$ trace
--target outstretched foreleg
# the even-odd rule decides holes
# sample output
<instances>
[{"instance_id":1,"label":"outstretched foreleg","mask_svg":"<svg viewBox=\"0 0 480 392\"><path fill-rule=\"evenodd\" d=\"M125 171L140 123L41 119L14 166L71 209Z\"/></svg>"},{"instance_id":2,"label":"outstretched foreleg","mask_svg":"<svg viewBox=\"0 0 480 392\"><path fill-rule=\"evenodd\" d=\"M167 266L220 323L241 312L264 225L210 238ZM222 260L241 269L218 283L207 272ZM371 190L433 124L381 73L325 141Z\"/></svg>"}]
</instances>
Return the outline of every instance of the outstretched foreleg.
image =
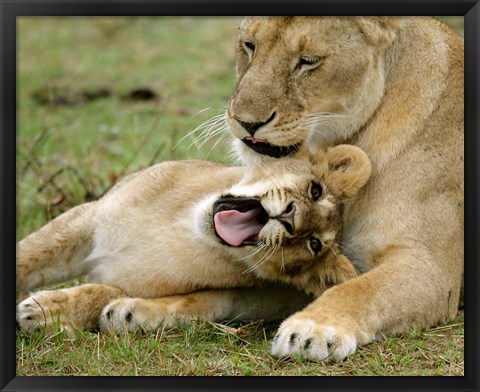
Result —
<instances>
[{"instance_id":1,"label":"outstretched foreleg","mask_svg":"<svg viewBox=\"0 0 480 392\"><path fill-rule=\"evenodd\" d=\"M281 320L304 306L311 301L312 297L289 287L279 286L270 286L261 288L245 288L201 291L183 295L170 296L152 299L130 298L118 298L109 303L104 309L100 318L100 326L102 330L108 330L118 332L124 330L134 331L141 330L152 331L163 326L168 327L197 320L204 320L216 322L224 320L264 320L268 321Z\"/></svg>"}]
</instances>

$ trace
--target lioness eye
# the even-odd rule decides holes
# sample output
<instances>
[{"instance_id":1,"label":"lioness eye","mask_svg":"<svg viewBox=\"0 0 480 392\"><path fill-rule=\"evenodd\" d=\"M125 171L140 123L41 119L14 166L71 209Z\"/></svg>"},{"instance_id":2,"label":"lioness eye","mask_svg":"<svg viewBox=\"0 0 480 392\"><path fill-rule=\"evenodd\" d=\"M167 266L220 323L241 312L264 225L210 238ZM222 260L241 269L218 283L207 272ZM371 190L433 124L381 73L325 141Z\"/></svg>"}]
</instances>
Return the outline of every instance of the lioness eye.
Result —
<instances>
[{"instance_id":1,"label":"lioness eye","mask_svg":"<svg viewBox=\"0 0 480 392\"><path fill-rule=\"evenodd\" d=\"M309 247L313 254L316 255L322 248L322 244L320 240L314 237L311 237L309 240Z\"/></svg>"},{"instance_id":2,"label":"lioness eye","mask_svg":"<svg viewBox=\"0 0 480 392\"><path fill-rule=\"evenodd\" d=\"M315 201L317 200L321 197L322 193L323 192L322 187L320 184L313 182L312 181L310 188L310 194L311 198Z\"/></svg>"},{"instance_id":3,"label":"lioness eye","mask_svg":"<svg viewBox=\"0 0 480 392\"><path fill-rule=\"evenodd\" d=\"M248 51L253 52L255 49L255 44L252 42L248 41L244 41L243 43L243 47Z\"/></svg>"},{"instance_id":4,"label":"lioness eye","mask_svg":"<svg viewBox=\"0 0 480 392\"><path fill-rule=\"evenodd\" d=\"M301 67L305 69L312 69L317 67L322 63L323 57L311 56L301 56L297 67Z\"/></svg>"}]
</instances>

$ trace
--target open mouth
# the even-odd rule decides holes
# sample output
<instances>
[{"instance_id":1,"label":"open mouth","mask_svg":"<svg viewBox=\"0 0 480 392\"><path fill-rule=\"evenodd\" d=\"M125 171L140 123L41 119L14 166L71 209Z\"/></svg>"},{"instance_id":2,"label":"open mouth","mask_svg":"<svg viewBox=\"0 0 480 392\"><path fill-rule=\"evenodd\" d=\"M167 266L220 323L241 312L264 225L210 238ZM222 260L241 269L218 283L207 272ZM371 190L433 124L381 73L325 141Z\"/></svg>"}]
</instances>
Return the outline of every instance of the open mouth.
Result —
<instances>
[{"instance_id":1,"label":"open mouth","mask_svg":"<svg viewBox=\"0 0 480 392\"><path fill-rule=\"evenodd\" d=\"M300 145L296 144L289 146L276 146L264 141L257 141L260 139L252 140L249 138L245 138L241 140L249 147L256 152L261 154L270 156L275 158L279 158L287 156L292 153L298 151Z\"/></svg>"},{"instance_id":2,"label":"open mouth","mask_svg":"<svg viewBox=\"0 0 480 392\"><path fill-rule=\"evenodd\" d=\"M269 219L269 215L262 206L259 198L227 197L218 199L213 206L214 225L217 236L221 239L228 245L237 247L256 244L258 240L258 235Z\"/></svg>"}]
</instances>

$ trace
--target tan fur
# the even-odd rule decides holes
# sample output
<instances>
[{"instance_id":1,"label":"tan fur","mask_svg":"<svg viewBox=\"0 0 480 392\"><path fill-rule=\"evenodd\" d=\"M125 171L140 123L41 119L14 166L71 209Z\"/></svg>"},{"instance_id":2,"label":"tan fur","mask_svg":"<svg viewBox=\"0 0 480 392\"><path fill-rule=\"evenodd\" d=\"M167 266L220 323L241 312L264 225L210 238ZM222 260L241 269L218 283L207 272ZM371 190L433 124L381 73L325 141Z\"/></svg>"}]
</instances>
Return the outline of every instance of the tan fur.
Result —
<instances>
[{"instance_id":1,"label":"tan fur","mask_svg":"<svg viewBox=\"0 0 480 392\"><path fill-rule=\"evenodd\" d=\"M33 293L17 306L17 320L22 330L32 331L45 326L48 331L59 325L70 332L75 328L92 329L97 325L106 330L123 330L152 329L194 319L221 320L226 318L247 319L255 318L272 319L284 318L330 287L356 277L357 273L350 261L340 253L337 239L341 234L341 208L346 192L352 198L368 180L371 170L368 158L361 149L351 146L338 146L312 159L306 154L281 162L271 162L253 171L205 161L164 162L127 177L99 200L72 209L17 244L17 293L20 299L25 291L85 275L90 283L81 286ZM267 222L260 232L256 246L229 246L216 236L213 215L214 201L226 197L258 197L267 216ZM294 205L294 230L290 233L277 217ZM322 185L323 193L317 201L308 192L313 183ZM309 242L313 236L322 241L323 247L316 253L309 250ZM340 169L337 164L339 160L348 163Z\"/></svg>"},{"instance_id":2,"label":"tan fur","mask_svg":"<svg viewBox=\"0 0 480 392\"><path fill-rule=\"evenodd\" d=\"M342 251L365 274L329 290L311 305L283 323L272 347L273 353L281 356L296 353L318 360L342 360L360 345L370 342L378 335L404 332L413 327L429 327L452 319L456 315L463 281L464 209L463 150L464 134L463 62L464 50L463 39L431 17L256 17L244 19L240 27L237 46L237 67L238 81L228 106L227 119L231 132L237 137L234 145L240 158L250 166L274 159L253 151L241 140L253 136L259 141L278 146L297 146L314 154L326 147L342 143L353 144L362 148L372 161L372 180L358 195L345 205ZM318 61L311 65L307 60L312 58Z\"/></svg>"}]
</instances>

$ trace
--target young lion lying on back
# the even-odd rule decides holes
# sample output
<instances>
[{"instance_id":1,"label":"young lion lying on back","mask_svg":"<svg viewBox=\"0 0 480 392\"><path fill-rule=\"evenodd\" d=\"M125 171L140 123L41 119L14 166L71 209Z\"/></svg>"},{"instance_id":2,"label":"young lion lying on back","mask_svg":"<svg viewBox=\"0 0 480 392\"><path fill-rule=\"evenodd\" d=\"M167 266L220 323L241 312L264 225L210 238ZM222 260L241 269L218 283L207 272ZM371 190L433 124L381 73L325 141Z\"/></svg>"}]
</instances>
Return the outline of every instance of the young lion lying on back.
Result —
<instances>
[{"instance_id":1,"label":"young lion lying on back","mask_svg":"<svg viewBox=\"0 0 480 392\"><path fill-rule=\"evenodd\" d=\"M339 253L338 240L341 228L341 208L343 199L354 196L370 177L370 163L365 153L357 147L341 145L314 159L306 156L267 164L253 171L205 161L164 162L129 176L117 185L100 200L75 207L17 244L17 296L40 286L69 280L84 274L91 283L65 289L35 292L17 306L17 322L22 330L31 331L44 326L55 326L59 317L63 328L93 329L99 324L102 329L122 330L154 329L163 324L170 325L198 318L210 320L237 319L276 319L285 317L305 304L308 297L279 290L289 300L264 292L276 289L266 282L281 282L316 297L332 286L356 276L356 271L348 259Z\"/></svg>"}]
</instances>

